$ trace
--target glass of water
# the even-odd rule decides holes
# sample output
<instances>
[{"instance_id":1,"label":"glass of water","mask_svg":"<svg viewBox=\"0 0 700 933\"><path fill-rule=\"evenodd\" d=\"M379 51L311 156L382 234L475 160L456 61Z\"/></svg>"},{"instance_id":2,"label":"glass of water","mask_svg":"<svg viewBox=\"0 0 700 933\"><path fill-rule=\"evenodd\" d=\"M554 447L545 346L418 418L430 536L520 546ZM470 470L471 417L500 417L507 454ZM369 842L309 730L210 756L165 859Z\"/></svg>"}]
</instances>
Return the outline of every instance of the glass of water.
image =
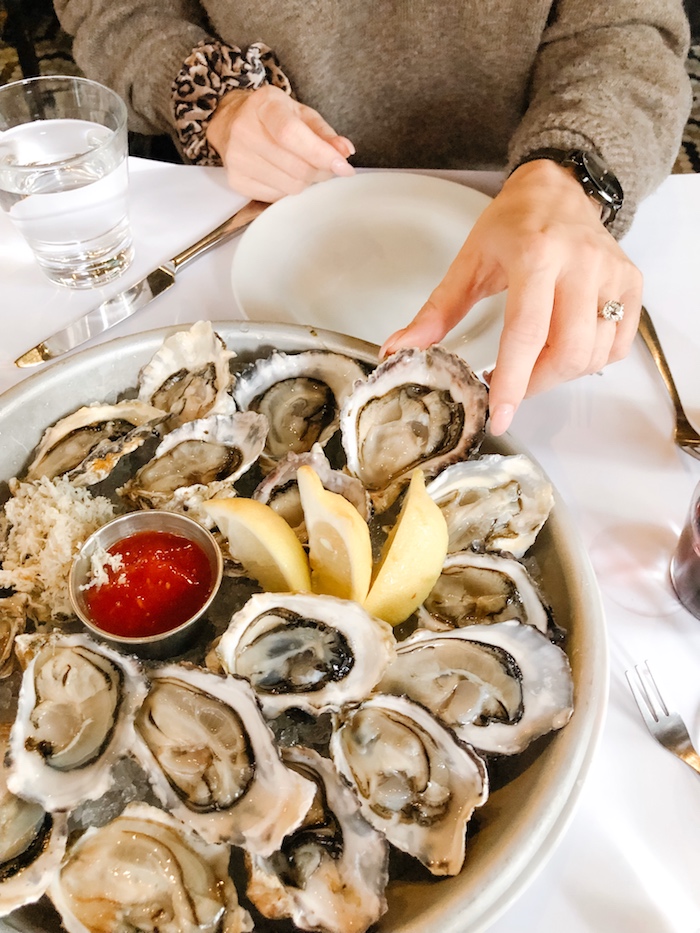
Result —
<instances>
[{"instance_id":1,"label":"glass of water","mask_svg":"<svg viewBox=\"0 0 700 933\"><path fill-rule=\"evenodd\" d=\"M0 88L0 205L27 241L43 271L53 282L79 289L103 285L120 275L133 259L133 247L127 207L128 172L127 165L127 116L125 104L116 93L91 80L68 76L44 76L15 82Z\"/></svg>"}]
</instances>

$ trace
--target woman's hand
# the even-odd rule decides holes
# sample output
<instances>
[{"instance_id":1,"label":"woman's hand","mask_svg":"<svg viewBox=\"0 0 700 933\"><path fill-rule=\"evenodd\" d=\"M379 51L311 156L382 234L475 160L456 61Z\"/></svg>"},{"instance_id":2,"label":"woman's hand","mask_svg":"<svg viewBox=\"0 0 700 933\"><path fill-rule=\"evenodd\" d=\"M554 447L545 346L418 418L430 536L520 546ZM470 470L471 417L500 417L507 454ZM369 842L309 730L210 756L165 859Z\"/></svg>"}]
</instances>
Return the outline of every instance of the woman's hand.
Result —
<instances>
[{"instance_id":1,"label":"woman's hand","mask_svg":"<svg viewBox=\"0 0 700 933\"><path fill-rule=\"evenodd\" d=\"M272 202L288 194L298 193L309 185L336 176L354 175L354 168L346 161L355 151L352 142L336 133L316 111L294 100L280 89L268 84L257 90L234 90L223 96L207 128L207 140L219 153L226 169L229 183L235 190L254 199Z\"/></svg>"},{"instance_id":2,"label":"woman's hand","mask_svg":"<svg viewBox=\"0 0 700 933\"><path fill-rule=\"evenodd\" d=\"M619 360L628 353L637 329L642 297L642 276L600 221L599 207L588 197L570 171L549 160L537 160L521 166L508 178L499 194L484 211L445 276L410 324L390 337L381 349L384 356L404 346L426 347L441 340L480 299L508 289L505 317L495 368L490 379L490 429L495 436L506 431L522 398L544 391L564 381L601 370L607 363ZM597 312L611 298L624 304L624 319L618 324L602 319Z\"/></svg>"}]
</instances>

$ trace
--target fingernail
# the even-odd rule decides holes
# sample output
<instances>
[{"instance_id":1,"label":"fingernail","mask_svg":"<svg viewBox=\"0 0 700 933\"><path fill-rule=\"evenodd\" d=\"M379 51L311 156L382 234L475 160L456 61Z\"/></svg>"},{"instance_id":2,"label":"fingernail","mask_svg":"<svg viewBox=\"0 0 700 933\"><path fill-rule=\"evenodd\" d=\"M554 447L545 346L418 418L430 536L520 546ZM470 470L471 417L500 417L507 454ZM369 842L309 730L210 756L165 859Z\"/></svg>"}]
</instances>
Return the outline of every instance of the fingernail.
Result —
<instances>
[{"instance_id":1,"label":"fingernail","mask_svg":"<svg viewBox=\"0 0 700 933\"><path fill-rule=\"evenodd\" d=\"M349 139L345 137L341 137L344 143L347 150L348 157L354 155L356 152L355 146L353 144Z\"/></svg>"},{"instance_id":2,"label":"fingernail","mask_svg":"<svg viewBox=\"0 0 700 933\"><path fill-rule=\"evenodd\" d=\"M508 404L502 404L497 406L490 414L490 431L493 436L498 436L504 433L509 427L513 419L515 411L515 406Z\"/></svg>"},{"instance_id":3,"label":"fingernail","mask_svg":"<svg viewBox=\"0 0 700 933\"><path fill-rule=\"evenodd\" d=\"M330 167L331 171L336 175L341 176L350 176L356 174L354 169L345 159L337 158L331 162Z\"/></svg>"}]
</instances>

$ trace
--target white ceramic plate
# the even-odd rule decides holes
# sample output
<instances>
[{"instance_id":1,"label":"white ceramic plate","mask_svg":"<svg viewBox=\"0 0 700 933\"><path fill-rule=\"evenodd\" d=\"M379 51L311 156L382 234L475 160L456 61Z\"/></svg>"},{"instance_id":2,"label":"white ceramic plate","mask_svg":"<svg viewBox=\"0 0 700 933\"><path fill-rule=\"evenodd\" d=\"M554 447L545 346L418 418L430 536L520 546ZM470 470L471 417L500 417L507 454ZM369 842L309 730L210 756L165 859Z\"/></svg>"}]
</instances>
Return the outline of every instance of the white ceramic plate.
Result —
<instances>
[{"instance_id":1,"label":"white ceramic plate","mask_svg":"<svg viewBox=\"0 0 700 933\"><path fill-rule=\"evenodd\" d=\"M275 203L247 229L236 250L232 270L232 289L242 311L251 320L304 324L336 331L381 345L388 336L411 321L446 272L481 212L491 200L487 195L449 180L411 173L373 172L323 183ZM495 363L505 300L501 295L481 300L443 342L449 349L462 355L479 375Z\"/></svg>"},{"instance_id":2,"label":"white ceramic plate","mask_svg":"<svg viewBox=\"0 0 700 933\"><path fill-rule=\"evenodd\" d=\"M493 792L469 827L466 864L458 876L432 881L424 875L393 877L388 890L389 911L376 926L376 933L481 933L519 895L551 854L571 818L600 734L607 700L608 672L607 639L600 597L595 578L577 530L558 494L554 508L531 552L540 572L543 590L559 625L567 631L567 647L574 678L575 712L568 725L546 742L537 757L525 759L516 777ZM188 326L184 324L114 340L55 363L0 396L0 480L20 473L45 427L82 405L98 400L114 401L120 392L135 386L139 368L148 361L167 335ZM298 326L221 322L213 325L241 362L269 353L273 346L286 351L323 347L374 363L377 347L333 333ZM17 930L27 933L57 933L55 916L35 906L12 914L12 927L0 922L0 931ZM501 437L483 449L510 454L527 451ZM261 926L261 933L278 929L272 924Z\"/></svg>"}]
</instances>

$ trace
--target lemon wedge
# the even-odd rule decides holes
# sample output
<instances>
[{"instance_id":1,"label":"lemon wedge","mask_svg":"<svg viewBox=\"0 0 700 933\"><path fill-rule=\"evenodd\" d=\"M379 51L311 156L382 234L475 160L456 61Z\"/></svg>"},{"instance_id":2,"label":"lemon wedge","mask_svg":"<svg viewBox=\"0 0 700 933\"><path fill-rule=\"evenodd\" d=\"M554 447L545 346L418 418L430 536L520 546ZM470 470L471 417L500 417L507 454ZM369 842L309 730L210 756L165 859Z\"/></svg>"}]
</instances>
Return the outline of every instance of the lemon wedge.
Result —
<instances>
[{"instance_id":1,"label":"lemon wedge","mask_svg":"<svg viewBox=\"0 0 700 933\"><path fill-rule=\"evenodd\" d=\"M372 552L368 525L353 504L339 494L326 490L316 472L309 465L302 465L297 471L297 480L308 536L312 591L362 603L368 591L372 573Z\"/></svg>"},{"instance_id":2,"label":"lemon wedge","mask_svg":"<svg viewBox=\"0 0 700 933\"><path fill-rule=\"evenodd\" d=\"M212 499L202 505L227 539L232 556L242 564L247 573L268 592L309 592L311 588L309 565L304 549L294 532L287 522L268 505L253 499L240 497L234 498Z\"/></svg>"},{"instance_id":3,"label":"lemon wedge","mask_svg":"<svg viewBox=\"0 0 700 933\"><path fill-rule=\"evenodd\" d=\"M425 600L440 575L447 552L448 536L446 521L440 509L426 491L423 471L414 469L409 486L397 520L384 545L364 607L368 613L395 625L405 620Z\"/></svg>"}]
</instances>

